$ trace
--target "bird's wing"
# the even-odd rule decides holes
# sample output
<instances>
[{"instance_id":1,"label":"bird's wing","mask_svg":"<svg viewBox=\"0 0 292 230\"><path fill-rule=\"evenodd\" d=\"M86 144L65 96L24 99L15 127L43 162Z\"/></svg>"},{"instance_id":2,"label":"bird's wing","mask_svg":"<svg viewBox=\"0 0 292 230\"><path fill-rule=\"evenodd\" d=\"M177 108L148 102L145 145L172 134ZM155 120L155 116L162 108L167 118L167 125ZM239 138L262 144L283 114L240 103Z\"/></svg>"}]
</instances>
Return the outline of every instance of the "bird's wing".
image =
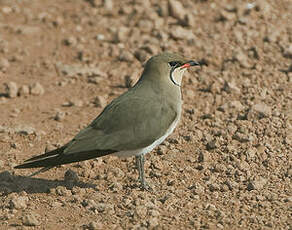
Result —
<instances>
[{"instance_id":1,"label":"bird's wing","mask_svg":"<svg viewBox=\"0 0 292 230\"><path fill-rule=\"evenodd\" d=\"M69 155L72 153L81 152L79 153L95 150L111 150L115 151L132 150L143 148L152 144L156 140L165 134L170 125L174 122L178 115L176 109L165 102L154 98L132 97L128 97L124 95L112 101L96 119L86 128L78 133L72 141L68 145L64 152L65 155Z\"/></svg>"}]
</instances>

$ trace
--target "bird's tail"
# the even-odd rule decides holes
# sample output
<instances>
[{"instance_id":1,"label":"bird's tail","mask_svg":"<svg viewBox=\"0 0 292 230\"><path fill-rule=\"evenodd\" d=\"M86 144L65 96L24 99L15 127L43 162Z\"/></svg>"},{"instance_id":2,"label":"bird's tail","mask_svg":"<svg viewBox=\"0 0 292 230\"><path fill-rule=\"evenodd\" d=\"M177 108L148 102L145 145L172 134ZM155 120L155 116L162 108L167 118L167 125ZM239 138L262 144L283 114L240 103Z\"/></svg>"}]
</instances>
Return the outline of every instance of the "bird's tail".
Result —
<instances>
[{"instance_id":1,"label":"bird's tail","mask_svg":"<svg viewBox=\"0 0 292 230\"><path fill-rule=\"evenodd\" d=\"M18 169L31 168L36 168L43 167L43 168L29 176L33 176L45 171L46 171L56 166L82 161L90 159L107 155L116 151L108 150L95 150L84 152L78 152L74 153L66 154L63 153L67 145L66 145L59 148L44 154L33 157L25 161L25 163L14 167L14 168Z\"/></svg>"}]
</instances>

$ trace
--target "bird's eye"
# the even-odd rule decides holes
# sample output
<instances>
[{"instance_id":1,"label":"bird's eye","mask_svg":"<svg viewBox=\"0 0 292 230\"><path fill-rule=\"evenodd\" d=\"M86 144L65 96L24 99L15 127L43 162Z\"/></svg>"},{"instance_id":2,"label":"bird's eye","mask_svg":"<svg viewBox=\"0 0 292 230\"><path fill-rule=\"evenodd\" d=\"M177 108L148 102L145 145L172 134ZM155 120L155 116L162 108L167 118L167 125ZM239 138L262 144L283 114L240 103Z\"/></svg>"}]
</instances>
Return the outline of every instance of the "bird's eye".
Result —
<instances>
[{"instance_id":1,"label":"bird's eye","mask_svg":"<svg viewBox=\"0 0 292 230\"><path fill-rule=\"evenodd\" d=\"M179 65L180 64L176 61L170 61L172 62L168 62L168 65L171 67L175 67Z\"/></svg>"}]
</instances>

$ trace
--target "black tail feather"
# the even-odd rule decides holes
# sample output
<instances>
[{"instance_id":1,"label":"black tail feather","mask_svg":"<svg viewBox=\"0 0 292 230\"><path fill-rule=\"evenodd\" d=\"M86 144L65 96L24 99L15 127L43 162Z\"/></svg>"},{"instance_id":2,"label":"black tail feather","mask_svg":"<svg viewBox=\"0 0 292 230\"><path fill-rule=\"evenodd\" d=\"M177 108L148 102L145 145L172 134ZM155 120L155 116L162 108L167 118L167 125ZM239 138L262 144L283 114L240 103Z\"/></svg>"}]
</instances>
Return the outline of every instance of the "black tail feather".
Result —
<instances>
[{"instance_id":1,"label":"black tail feather","mask_svg":"<svg viewBox=\"0 0 292 230\"><path fill-rule=\"evenodd\" d=\"M85 152L81 152L65 154L63 152L65 148L63 147L60 148L52 151L29 159L26 161L27 163L22 164L15 167L17 169L28 168L49 167L59 166L59 165L72 163L91 159L103 156L116 152L117 151L111 150L94 150Z\"/></svg>"}]
</instances>

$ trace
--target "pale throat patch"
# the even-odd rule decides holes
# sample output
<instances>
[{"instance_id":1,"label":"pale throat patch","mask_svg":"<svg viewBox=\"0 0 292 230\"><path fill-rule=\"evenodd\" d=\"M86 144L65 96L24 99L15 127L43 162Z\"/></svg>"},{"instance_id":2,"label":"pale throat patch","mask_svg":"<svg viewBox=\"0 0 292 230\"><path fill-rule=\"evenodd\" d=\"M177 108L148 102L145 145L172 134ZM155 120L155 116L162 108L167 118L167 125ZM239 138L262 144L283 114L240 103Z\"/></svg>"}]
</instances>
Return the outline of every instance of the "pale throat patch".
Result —
<instances>
[{"instance_id":1,"label":"pale throat patch","mask_svg":"<svg viewBox=\"0 0 292 230\"><path fill-rule=\"evenodd\" d=\"M177 67L179 68L177 68L172 72L171 76L170 76L175 83L176 84L180 86L181 86L182 79L183 75L186 70L186 68L180 69L182 68Z\"/></svg>"}]
</instances>

